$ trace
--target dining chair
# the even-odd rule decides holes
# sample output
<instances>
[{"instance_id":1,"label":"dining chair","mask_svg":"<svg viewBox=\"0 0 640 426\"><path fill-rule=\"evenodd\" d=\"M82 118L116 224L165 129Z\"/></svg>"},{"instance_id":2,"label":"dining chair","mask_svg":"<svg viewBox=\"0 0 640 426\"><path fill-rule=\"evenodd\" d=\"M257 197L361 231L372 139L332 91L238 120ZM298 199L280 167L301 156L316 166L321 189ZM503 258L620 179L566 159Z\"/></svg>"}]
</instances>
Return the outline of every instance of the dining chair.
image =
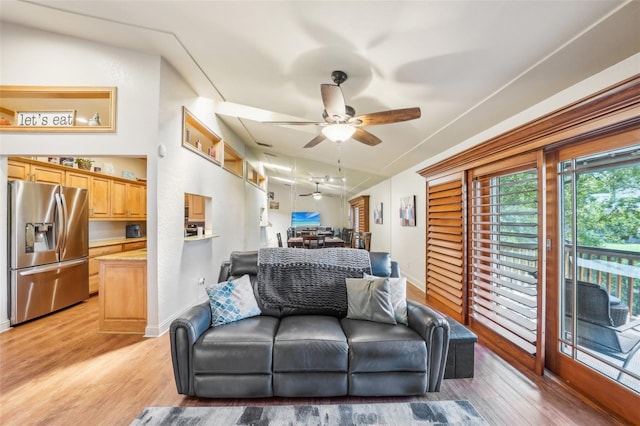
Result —
<instances>
[{"instance_id":1,"label":"dining chair","mask_svg":"<svg viewBox=\"0 0 640 426\"><path fill-rule=\"evenodd\" d=\"M371 237L371 232L356 232L354 235L354 242L353 246L354 248L363 249L369 251L370 251Z\"/></svg>"},{"instance_id":2,"label":"dining chair","mask_svg":"<svg viewBox=\"0 0 640 426\"><path fill-rule=\"evenodd\" d=\"M278 243L278 247L283 247L283 245L281 233L278 233L276 234Z\"/></svg>"}]
</instances>

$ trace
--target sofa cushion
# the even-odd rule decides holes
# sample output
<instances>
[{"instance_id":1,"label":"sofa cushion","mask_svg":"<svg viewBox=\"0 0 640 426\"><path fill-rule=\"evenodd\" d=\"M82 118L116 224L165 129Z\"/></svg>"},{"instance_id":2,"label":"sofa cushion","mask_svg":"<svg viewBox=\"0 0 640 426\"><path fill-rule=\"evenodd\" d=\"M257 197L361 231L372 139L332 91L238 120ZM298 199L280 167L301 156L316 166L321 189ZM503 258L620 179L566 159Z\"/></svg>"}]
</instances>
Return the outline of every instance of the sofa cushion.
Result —
<instances>
[{"instance_id":1,"label":"sofa cushion","mask_svg":"<svg viewBox=\"0 0 640 426\"><path fill-rule=\"evenodd\" d=\"M261 311L257 303L255 298L251 281L248 275L244 275L240 278L207 286L206 289L210 302L212 314L212 324L214 327L254 316L260 315Z\"/></svg>"},{"instance_id":2,"label":"sofa cushion","mask_svg":"<svg viewBox=\"0 0 640 426\"><path fill-rule=\"evenodd\" d=\"M408 325L408 320L406 296L406 290L407 282L406 277L400 277L396 278L389 278L390 288L390 294L391 302L394 312L395 321L401 324ZM364 278L379 278L373 275L364 274Z\"/></svg>"},{"instance_id":3,"label":"sofa cushion","mask_svg":"<svg viewBox=\"0 0 640 426\"><path fill-rule=\"evenodd\" d=\"M328 316L306 315L296 315L282 318L274 341L273 372L346 372L348 368L348 348L347 341L337 318Z\"/></svg>"},{"instance_id":4,"label":"sofa cushion","mask_svg":"<svg viewBox=\"0 0 640 426\"><path fill-rule=\"evenodd\" d=\"M272 366L273 341L279 322L277 318L265 316L257 316L217 327L212 327L205 331L193 347L193 374L271 374Z\"/></svg>"},{"instance_id":5,"label":"sofa cushion","mask_svg":"<svg viewBox=\"0 0 640 426\"><path fill-rule=\"evenodd\" d=\"M368 321L354 320L347 318L340 320L349 344L349 373L378 372L426 372L427 349L425 341L409 327L402 325L393 325Z\"/></svg>"},{"instance_id":6,"label":"sofa cushion","mask_svg":"<svg viewBox=\"0 0 640 426\"><path fill-rule=\"evenodd\" d=\"M347 278L346 282L348 306L347 318L374 321L392 324L396 324L393 308L391 304L390 291L390 284L388 278Z\"/></svg>"},{"instance_id":7,"label":"sofa cushion","mask_svg":"<svg viewBox=\"0 0 640 426\"><path fill-rule=\"evenodd\" d=\"M241 276L245 274L253 275L257 275L258 271L258 267L257 263L258 255L258 251L233 251L230 256L229 276Z\"/></svg>"},{"instance_id":8,"label":"sofa cushion","mask_svg":"<svg viewBox=\"0 0 640 426\"><path fill-rule=\"evenodd\" d=\"M376 276L383 277L390 277L392 274L392 266L391 257L389 253L385 252L370 252L369 254L371 262L371 274Z\"/></svg>"}]
</instances>

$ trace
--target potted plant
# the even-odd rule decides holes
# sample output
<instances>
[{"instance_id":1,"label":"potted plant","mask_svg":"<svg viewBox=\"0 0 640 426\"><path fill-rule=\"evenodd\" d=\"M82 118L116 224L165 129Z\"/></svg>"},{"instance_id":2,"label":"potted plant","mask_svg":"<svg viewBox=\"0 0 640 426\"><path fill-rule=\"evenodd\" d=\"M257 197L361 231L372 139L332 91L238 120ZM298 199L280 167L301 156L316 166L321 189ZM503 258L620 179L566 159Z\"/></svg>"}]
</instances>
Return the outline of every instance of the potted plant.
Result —
<instances>
[{"instance_id":1,"label":"potted plant","mask_svg":"<svg viewBox=\"0 0 640 426\"><path fill-rule=\"evenodd\" d=\"M86 170L90 170L91 166L94 161L89 159L83 158L76 158L74 161L77 165L79 169Z\"/></svg>"}]
</instances>

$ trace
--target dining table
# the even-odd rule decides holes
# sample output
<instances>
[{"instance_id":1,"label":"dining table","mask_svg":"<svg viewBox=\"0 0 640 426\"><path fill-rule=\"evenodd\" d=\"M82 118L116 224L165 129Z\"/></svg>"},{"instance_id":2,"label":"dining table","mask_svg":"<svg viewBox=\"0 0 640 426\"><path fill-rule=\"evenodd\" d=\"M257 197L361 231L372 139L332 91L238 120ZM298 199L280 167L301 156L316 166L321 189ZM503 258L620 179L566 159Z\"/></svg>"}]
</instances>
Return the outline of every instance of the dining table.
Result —
<instances>
[{"instance_id":1,"label":"dining table","mask_svg":"<svg viewBox=\"0 0 640 426\"><path fill-rule=\"evenodd\" d=\"M345 243L341 238L337 237L325 237L325 248L334 247L344 247ZM288 247L293 248L299 248L303 247L303 237L292 237L287 240Z\"/></svg>"}]
</instances>

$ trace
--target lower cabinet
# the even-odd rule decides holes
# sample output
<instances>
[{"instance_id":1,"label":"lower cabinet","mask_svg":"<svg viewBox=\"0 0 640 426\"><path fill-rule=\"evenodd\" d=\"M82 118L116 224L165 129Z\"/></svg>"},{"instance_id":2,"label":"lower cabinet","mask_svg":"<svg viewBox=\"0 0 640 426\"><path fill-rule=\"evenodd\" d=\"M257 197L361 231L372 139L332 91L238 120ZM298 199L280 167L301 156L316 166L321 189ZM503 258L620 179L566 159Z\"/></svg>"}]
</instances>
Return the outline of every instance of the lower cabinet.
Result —
<instances>
[{"instance_id":1,"label":"lower cabinet","mask_svg":"<svg viewBox=\"0 0 640 426\"><path fill-rule=\"evenodd\" d=\"M136 241L132 242L118 243L99 247L89 248L89 293L94 294L98 293L100 280L99 273L99 264L96 258L101 256L146 248L146 241Z\"/></svg>"},{"instance_id":2,"label":"lower cabinet","mask_svg":"<svg viewBox=\"0 0 640 426\"><path fill-rule=\"evenodd\" d=\"M99 310L99 331L106 333L135 334L144 334L147 322L147 266L146 251L143 257L128 256L124 253L100 257L98 260L100 265ZM140 252L135 250L132 254Z\"/></svg>"}]
</instances>

